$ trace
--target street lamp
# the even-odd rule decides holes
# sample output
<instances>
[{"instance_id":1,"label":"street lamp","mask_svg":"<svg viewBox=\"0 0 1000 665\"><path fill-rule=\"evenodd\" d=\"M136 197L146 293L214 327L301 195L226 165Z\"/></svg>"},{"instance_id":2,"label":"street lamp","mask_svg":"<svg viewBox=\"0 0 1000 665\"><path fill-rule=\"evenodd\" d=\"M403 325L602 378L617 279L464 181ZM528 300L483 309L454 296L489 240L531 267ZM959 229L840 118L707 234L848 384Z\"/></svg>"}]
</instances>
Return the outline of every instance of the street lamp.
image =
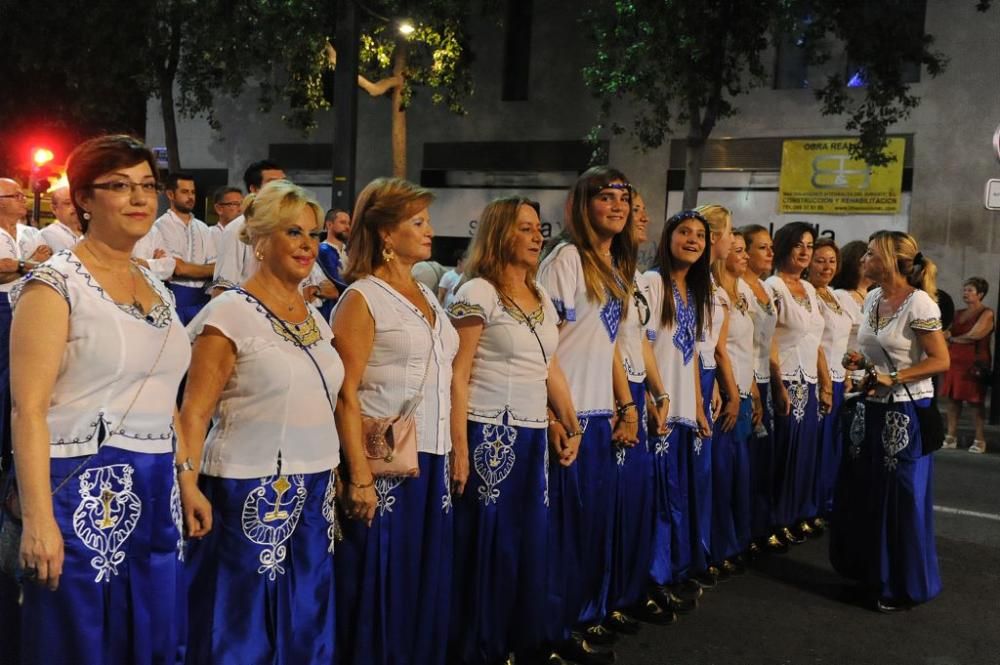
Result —
<instances>
[{"instance_id":1,"label":"street lamp","mask_svg":"<svg viewBox=\"0 0 1000 665\"><path fill-rule=\"evenodd\" d=\"M38 227L40 221L41 195L49 190L50 184L48 179L51 173L49 164L54 158L54 153L48 148L41 147L33 150L32 155L33 166L31 174L31 188L33 192L33 207L31 221L33 226Z\"/></svg>"},{"instance_id":2,"label":"street lamp","mask_svg":"<svg viewBox=\"0 0 1000 665\"><path fill-rule=\"evenodd\" d=\"M400 19L398 23L397 29L400 35L404 37L408 37L414 33L416 29L413 23L410 19Z\"/></svg>"}]
</instances>

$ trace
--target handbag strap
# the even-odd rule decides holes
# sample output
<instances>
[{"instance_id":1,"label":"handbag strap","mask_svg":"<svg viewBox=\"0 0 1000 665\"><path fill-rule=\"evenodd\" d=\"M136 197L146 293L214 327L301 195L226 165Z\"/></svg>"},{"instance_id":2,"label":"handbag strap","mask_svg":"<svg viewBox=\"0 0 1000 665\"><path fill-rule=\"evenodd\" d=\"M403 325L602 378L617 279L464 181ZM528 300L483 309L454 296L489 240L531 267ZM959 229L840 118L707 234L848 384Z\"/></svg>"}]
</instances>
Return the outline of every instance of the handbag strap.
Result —
<instances>
[{"instance_id":1,"label":"handbag strap","mask_svg":"<svg viewBox=\"0 0 1000 665\"><path fill-rule=\"evenodd\" d=\"M875 305L875 327L874 329L876 341L886 360L891 372L898 374L898 371L889 354L888 353L878 340L877 336L879 329L878 320L879 322L879 314L878 310L881 302L881 294ZM900 382L911 402L915 404L915 401L905 382Z\"/></svg>"},{"instance_id":2,"label":"handbag strap","mask_svg":"<svg viewBox=\"0 0 1000 665\"><path fill-rule=\"evenodd\" d=\"M504 299L510 302L516 308L523 318L525 324L534 336L540 348L546 368L548 366L548 358L541 340L536 330L536 326L532 324L531 320L521 307L509 296L498 288L496 288L498 294Z\"/></svg>"}]
</instances>

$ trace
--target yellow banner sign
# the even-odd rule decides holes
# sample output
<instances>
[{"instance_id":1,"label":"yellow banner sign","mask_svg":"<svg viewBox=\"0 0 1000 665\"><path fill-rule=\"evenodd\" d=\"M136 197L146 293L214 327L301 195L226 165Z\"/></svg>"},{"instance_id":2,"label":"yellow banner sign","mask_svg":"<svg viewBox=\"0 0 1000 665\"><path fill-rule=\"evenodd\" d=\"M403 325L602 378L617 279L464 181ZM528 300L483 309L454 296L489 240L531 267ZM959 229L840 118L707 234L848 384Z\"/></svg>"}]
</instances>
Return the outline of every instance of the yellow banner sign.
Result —
<instances>
[{"instance_id":1,"label":"yellow banner sign","mask_svg":"<svg viewBox=\"0 0 1000 665\"><path fill-rule=\"evenodd\" d=\"M885 167L873 167L862 161L851 158L848 149L858 140L842 139L784 140L783 145L778 207L780 213L859 214L875 214L896 213L900 209L905 138L891 138L886 151L896 159Z\"/></svg>"}]
</instances>

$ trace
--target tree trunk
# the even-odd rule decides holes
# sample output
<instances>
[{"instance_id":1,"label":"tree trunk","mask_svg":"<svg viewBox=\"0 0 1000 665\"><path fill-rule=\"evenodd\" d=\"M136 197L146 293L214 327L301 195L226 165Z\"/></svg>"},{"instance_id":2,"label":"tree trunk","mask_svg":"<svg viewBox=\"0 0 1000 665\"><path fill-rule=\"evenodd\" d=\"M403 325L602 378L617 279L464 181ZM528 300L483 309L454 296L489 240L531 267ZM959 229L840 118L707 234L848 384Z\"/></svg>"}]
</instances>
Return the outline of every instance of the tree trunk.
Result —
<instances>
[{"instance_id":1,"label":"tree trunk","mask_svg":"<svg viewBox=\"0 0 1000 665\"><path fill-rule=\"evenodd\" d=\"M682 207L685 210L691 209L697 206L698 194L702 179L702 166L705 148L705 141L702 137L689 136L686 142L686 153L684 187Z\"/></svg>"},{"instance_id":2,"label":"tree trunk","mask_svg":"<svg viewBox=\"0 0 1000 665\"><path fill-rule=\"evenodd\" d=\"M404 76L407 63L407 47L405 41L398 39L393 56L393 76L399 78L401 82L392 88L392 152L393 176L400 178L407 178L407 141L406 110L402 108L403 100Z\"/></svg>"},{"instance_id":3,"label":"tree trunk","mask_svg":"<svg viewBox=\"0 0 1000 665\"><path fill-rule=\"evenodd\" d=\"M173 96L173 80L171 76L168 81L162 72L160 79L160 102L164 128L165 147L167 151L168 166L169 172L177 172L181 170L181 165Z\"/></svg>"}]
</instances>

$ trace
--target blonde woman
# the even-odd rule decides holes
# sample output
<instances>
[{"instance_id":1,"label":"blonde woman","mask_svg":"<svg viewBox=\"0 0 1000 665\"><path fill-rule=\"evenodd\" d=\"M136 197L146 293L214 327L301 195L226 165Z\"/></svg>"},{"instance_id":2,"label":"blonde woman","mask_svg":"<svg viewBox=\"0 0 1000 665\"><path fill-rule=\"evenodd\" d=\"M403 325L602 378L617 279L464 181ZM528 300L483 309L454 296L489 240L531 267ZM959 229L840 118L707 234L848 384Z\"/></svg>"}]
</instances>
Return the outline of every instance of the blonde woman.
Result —
<instances>
[{"instance_id":1,"label":"blonde woman","mask_svg":"<svg viewBox=\"0 0 1000 665\"><path fill-rule=\"evenodd\" d=\"M936 300L936 265L921 253L915 240L904 232L886 231L873 234L863 266L864 275L880 285L866 296L863 321L858 333L859 352L848 352L847 369L867 369L872 384L859 425L871 463L868 492L868 514L856 535L863 540L865 569L861 576L877 597L876 606L880 611L891 612L931 600L942 590L934 539L932 482L933 460L929 450L925 451L917 408L936 408L932 377L948 370L950 363Z\"/></svg>"},{"instance_id":2,"label":"blonde woman","mask_svg":"<svg viewBox=\"0 0 1000 665\"><path fill-rule=\"evenodd\" d=\"M624 174L612 167L593 167L579 177L568 196L565 233L539 267L539 281L549 294L562 320L556 356L567 378L582 431L577 462L570 466L550 466L551 531L556 549L552 554L559 563L557 596L564 598L565 614L557 620L576 629L561 654L574 660L588 658L592 642L611 643L616 636L602 625L607 611L608 552L611 533L611 502L607 499L615 474L613 439L634 443L638 432L639 408L627 395L614 393L613 371L622 371L616 358L619 330L632 296L628 288L637 263L631 209L631 188ZM549 434L575 433L567 423L554 422Z\"/></svg>"},{"instance_id":3,"label":"blonde woman","mask_svg":"<svg viewBox=\"0 0 1000 665\"><path fill-rule=\"evenodd\" d=\"M559 339L558 316L545 290L534 280L543 241L537 203L517 196L494 200L483 210L465 266L465 281L453 295L448 311L458 331L460 344L453 366L451 431L455 456L464 458L471 469L465 491L455 499L456 549L451 634L453 663L486 664L504 661L511 650L529 657L557 636L545 634L549 606L546 583L548 560L548 468L550 463L568 467L574 462L581 432L566 381L555 355ZM552 441L547 440L547 402L566 430L554 429Z\"/></svg>"},{"instance_id":4,"label":"blonde woman","mask_svg":"<svg viewBox=\"0 0 1000 665\"><path fill-rule=\"evenodd\" d=\"M433 234L428 209L434 194L405 180L380 177L367 185L359 195L352 218L346 277L354 282L344 291L333 314L334 344L345 365L345 381L338 400L338 420L344 440L360 440L360 416L397 417L417 401L414 417L419 470L418 477L382 476L372 481L369 469L348 469L350 487L374 487L377 502L373 514L364 503L349 504L343 542L338 546L337 589L339 662L365 665L404 663L439 665L446 659L452 571L453 525L451 484L460 495L469 473L468 456L455 455L449 471L452 365L459 346L458 334L432 291L412 276L413 264L430 259Z\"/></svg>"},{"instance_id":5,"label":"blonde woman","mask_svg":"<svg viewBox=\"0 0 1000 665\"><path fill-rule=\"evenodd\" d=\"M213 299L188 326L194 353L179 422L184 444L179 453L189 470L181 474L181 494L186 503L211 502L214 527L193 528L194 543L190 563L190 663L313 662L332 658L335 651L333 536L334 470L342 459L333 405L343 378L343 365L332 345L332 332L317 310L305 302L298 287L312 269L317 253L323 213L314 199L301 188L280 179L249 196L242 236L258 263L248 279ZM375 508L371 480L357 440L350 440L343 454L353 483L344 493L349 502ZM205 438L213 414L219 419Z\"/></svg>"}]
</instances>

